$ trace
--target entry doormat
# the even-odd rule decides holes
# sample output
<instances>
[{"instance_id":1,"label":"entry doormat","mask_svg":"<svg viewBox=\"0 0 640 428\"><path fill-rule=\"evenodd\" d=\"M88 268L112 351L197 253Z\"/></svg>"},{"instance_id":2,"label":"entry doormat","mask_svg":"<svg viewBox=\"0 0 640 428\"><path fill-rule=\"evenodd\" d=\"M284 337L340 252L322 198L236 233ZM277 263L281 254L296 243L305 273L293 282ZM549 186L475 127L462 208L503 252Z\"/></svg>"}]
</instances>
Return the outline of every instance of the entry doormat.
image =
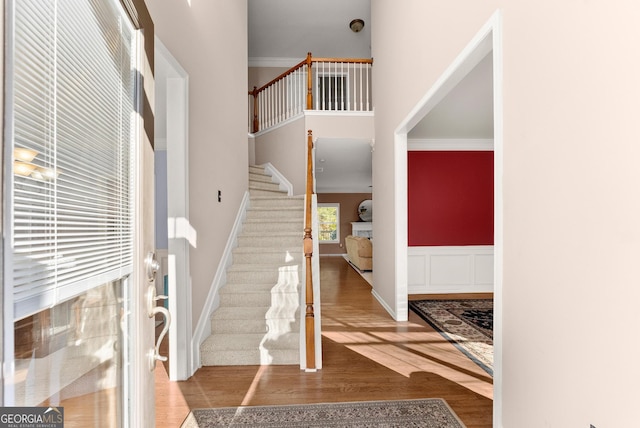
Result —
<instances>
[{"instance_id":1,"label":"entry doormat","mask_svg":"<svg viewBox=\"0 0 640 428\"><path fill-rule=\"evenodd\" d=\"M314 427L353 428L376 427L401 428L412 427L439 428L466 428L462 422L442 398L429 399L314 404L275 406L256 406L224 408L194 409L183 423L182 428L242 427L260 428L291 427Z\"/></svg>"},{"instance_id":2,"label":"entry doormat","mask_svg":"<svg viewBox=\"0 0 640 428\"><path fill-rule=\"evenodd\" d=\"M493 299L466 299L464 300L421 300L409 301L409 308L417 314L488 373L493 377Z\"/></svg>"}]
</instances>

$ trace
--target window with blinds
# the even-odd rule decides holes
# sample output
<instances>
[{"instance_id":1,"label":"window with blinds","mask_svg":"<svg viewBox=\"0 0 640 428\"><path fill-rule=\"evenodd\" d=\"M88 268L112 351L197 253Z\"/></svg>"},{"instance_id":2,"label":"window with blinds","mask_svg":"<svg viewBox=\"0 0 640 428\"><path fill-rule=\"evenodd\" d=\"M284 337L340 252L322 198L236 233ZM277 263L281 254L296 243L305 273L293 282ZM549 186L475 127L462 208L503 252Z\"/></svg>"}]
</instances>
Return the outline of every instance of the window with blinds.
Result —
<instances>
[{"instance_id":1,"label":"window with blinds","mask_svg":"<svg viewBox=\"0 0 640 428\"><path fill-rule=\"evenodd\" d=\"M136 78L134 51L135 33L117 0L15 0L14 5L13 34L9 60L9 86L7 110L13 113L8 127L13 147L13 171L8 178L11 188L8 193L11 218L7 285L14 289L14 319L20 319L110 281L128 275L132 269L133 237L133 143L136 94Z\"/></svg>"}]
</instances>

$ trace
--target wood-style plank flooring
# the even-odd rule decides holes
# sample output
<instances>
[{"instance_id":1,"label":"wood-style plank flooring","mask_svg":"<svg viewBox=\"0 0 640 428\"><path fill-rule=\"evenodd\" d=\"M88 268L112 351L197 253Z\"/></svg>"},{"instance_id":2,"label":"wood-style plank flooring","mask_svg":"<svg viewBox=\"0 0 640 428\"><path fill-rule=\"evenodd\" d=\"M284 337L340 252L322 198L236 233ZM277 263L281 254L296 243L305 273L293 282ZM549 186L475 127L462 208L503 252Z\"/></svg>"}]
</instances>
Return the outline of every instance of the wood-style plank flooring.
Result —
<instances>
[{"instance_id":1,"label":"wood-style plank flooring","mask_svg":"<svg viewBox=\"0 0 640 428\"><path fill-rule=\"evenodd\" d=\"M444 398L469 428L488 428L492 426L492 379L487 374L411 311L408 322L395 322L372 295L370 285L341 257L321 257L321 294L323 342L323 368L315 373L304 373L296 366L234 366L201 368L187 381L171 383L161 365L157 371L157 427L179 427L191 408L268 405L426 398Z\"/></svg>"}]
</instances>

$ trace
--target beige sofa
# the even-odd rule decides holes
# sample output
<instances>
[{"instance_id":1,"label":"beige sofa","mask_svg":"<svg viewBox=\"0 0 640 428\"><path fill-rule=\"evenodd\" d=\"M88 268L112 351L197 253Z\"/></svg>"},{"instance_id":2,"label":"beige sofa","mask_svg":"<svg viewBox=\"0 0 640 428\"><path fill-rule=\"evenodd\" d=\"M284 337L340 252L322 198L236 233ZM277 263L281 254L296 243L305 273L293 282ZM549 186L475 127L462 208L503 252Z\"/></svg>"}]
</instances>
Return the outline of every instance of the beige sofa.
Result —
<instances>
[{"instance_id":1,"label":"beige sofa","mask_svg":"<svg viewBox=\"0 0 640 428\"><path fill-rule=\"evenodd\" d=\"M362 271L372 270L372 242L367 238L349 235L345 239L345 244L349 260L355 267Z\"/></svg>"}]
</instances>

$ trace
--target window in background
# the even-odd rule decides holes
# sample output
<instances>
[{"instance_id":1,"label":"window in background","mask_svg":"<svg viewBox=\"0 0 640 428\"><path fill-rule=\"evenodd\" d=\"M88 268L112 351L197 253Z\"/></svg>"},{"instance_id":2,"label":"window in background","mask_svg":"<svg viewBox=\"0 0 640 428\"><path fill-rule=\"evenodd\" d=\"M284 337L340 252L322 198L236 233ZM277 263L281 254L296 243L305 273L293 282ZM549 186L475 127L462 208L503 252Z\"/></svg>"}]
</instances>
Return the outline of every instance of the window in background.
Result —
<instances>
[{"instance_id":1,"label":"window in background","mask_svg":"<svg viewBox=\"0 0 640 428\"><path fill-rule=\"evenodd\" d=\"M319 238L319 243L340 243L340 232L339 227L340 221L339 208L339 204L335 203L318 203L318 216L319 230L318 234Z\"/></svg>"}]
</instances>

